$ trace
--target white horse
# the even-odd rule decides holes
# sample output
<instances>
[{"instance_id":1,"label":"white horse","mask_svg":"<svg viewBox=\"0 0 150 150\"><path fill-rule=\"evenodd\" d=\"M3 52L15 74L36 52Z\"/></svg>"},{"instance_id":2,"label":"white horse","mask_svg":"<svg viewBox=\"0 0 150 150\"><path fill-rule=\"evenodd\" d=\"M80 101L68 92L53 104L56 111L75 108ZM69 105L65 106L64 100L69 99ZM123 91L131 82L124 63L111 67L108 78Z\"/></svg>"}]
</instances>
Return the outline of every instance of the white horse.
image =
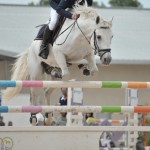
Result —
<instances>
[{"instance_id":1,"label":"white horse","mask_svg":"<svg viewBox=\"0 0 150 150\"><path fill-rule=\"evenodd\" d=\"M95 59L94 53L97 53L100 57L102 63L108 65L111 61L111 54L110 50L111 40L113 35L111 30L112 24L112 20L108 21L103 20L95 10L95 9L86 5L82 6L77 6L72 10L80 14L80 18L75 22L67 18L60 32L63 32L66 28L72 24L72 31L70 28L57 38L53 46L49 45L49 50L50 52L48 58L45 60L38 56L40 47L42 41L38 40L34 40L29 48L25 51L20 54L13 67L13 73L11 79L14 80L27 80L25 79L34 80L56 80L58 76L63 78L70 73L69 71L67 63L73 63L84 59L87 61L88 67L92 75L98 70ZM36 105L49 105L49 94L54 89L48 89L45 95L44 89L31 88L31 104ZM17 87L15 88L7 88L4 93L4 97L8 100L18 94L21 90L21 87ZM48 66L52 66L51 74L47 75L43 70L43 67L40 62L44 62ZM60 72L55 68L60 68L62 72ZM59 45L57 43L64 43L65 44Z\"/></svg>"}]
</instances>

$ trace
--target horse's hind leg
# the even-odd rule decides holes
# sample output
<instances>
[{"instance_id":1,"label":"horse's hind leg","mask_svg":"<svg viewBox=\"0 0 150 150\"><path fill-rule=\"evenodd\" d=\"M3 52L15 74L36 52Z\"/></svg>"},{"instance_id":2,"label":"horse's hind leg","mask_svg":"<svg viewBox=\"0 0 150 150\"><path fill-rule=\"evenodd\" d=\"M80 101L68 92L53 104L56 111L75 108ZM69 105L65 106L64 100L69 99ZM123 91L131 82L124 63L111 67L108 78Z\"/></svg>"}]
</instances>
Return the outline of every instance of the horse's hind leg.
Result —
<instances>
[{"instance_id":1,"label":"horse's hind leg","mask_svg":"<svg viewBox=\"0 0 150 150\"><path fill-rule=\"evenodd\" d=\"M45 113L45 120L44 121L45 125L53 125L54 123L52 116L53 118L53 114L48 112L49 113ZM46 104L49 105L50 105L50 97L54 89L55 88L47 88L46 90L45 88L45 92L44 90L45 94Z\"/></svg>"},{"instance_id":2,"label":"horse's hind leg","mask_svg":"<svg viewBox=\"0 0 150 150\"><path fill-rule=\"evenodd\" d=\"M52 93L54 90L54 88L48 88L44 90L45 96L46 105L50 105L50 97Z\"/></svg>"},{"instance_id":3,"label":"horse's hind leg","mask_svg":"<svg viewBox=\"0 0 150 150\"><path fill-rule=\"evenodd\" d=\"M45 98L44 89L40 88L31 88L31 92L30 99L32 105L34 105L39 106L37 105L41 106L45 104Z\"/></svg>"},{"instance_id":4,"label":"horse's hind leg","mask_svg":"<svg viewBox=\"0 0 150 150\"><path fill-rule=\"evenodd\" d=\"M88 62L89 70L91 71L91 75L94 75L95 72L98 72L98 69L96 63L95 57L93 53L90 53L90 54L85 57L85 58Z\"/></svg>"},{"instance_id":5,"label":"horse's hind leg","mask_svg":"<svg viewBox=\"0 0 150 150\"><path fill-rule=\"evenodd\" d=\"M42 88L31 88L30 91L30 101L31 105L40 106L45 105L45 96L44 89ZM44 119L43 114L39 113L31 113L30 123L32 123L34 125L39 125L37 126L41 125L44 125ZM31 80L42 80L42 74L40 74L40 72L39 71L39 76L41 75L41 77L35 77L32 76Z\"/></svg>"},{"instance_id":6,"label":"horse's hind leg","mask_svg":"<svg viewBox=\"0 0 150 150\"><path fill-rule=\"evenodd\" d=\"M31 105L35 105L36 106L40 105L40 106L45 104L45 98L44 89L40 88L31 88L30 95L30 101ZM42 114L40 113L31 113L30 122L32 125L39 125L37 126L41 125L44 125L44 118Z\"/></svg>"},{"instance_id":7,"label":"horse's hind leg","mask_svg":"<svg viewBox=\"0 0 150 150\"><path fill-rule=\"evenodd\" d=\"M66 59L63 53L59 51L55 50L54 49L54 53L56 61L59 67L61 68L62 72L62 76L68 75L69 73L68 67L67 66Z\"/></svg>"},{"instance_id":8,"label":"horse's hind leg","mask_svg":"<svg viewBox=\"0 0 150 150\"><path fill-rule=\"evenodd\" d=\"M30 78L30 80L42 80L44 78L43 73L43 68L41 66L41 60L39 56L38 57L39 50L41 43L41 41L36 41L36 40L32 42L28 55L28 60L27 64L29 72ZM45 104L45 98L44 89L42 88L31 88L30 93L30 101L31 105L41 105ZM42 114L38 113L39 114L34 114L35 118L36 116L36 122L39 118L40 122L42 122L44 117L42 117ZM31 117L32 119L32 114Z\"/></svg>"}]
</instances>

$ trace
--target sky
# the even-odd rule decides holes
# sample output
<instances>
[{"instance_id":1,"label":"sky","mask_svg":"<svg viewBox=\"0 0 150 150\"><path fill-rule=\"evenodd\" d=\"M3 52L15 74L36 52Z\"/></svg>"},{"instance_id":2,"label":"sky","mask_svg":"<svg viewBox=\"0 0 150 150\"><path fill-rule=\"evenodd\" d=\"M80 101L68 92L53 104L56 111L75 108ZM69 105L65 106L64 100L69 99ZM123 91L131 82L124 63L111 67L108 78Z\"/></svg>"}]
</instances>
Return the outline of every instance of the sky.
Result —
<instances>
[{"instance_id":1,"label":"sky","mask_svg":"<svg viewBox=\"0 0 150 150\"><path fill-rule=\"evenodd\" d=\"M0 0L0 3L7 4L27 4L33 1L35 2L33 3L36 3L40 1L38 0ZM138 0L144 7L145 8L150 8L150 0ZM106 6L109 6L108 1L110 0L93 0L99 2L99 3L103 2Z\"/></svg>"}]
</instances>

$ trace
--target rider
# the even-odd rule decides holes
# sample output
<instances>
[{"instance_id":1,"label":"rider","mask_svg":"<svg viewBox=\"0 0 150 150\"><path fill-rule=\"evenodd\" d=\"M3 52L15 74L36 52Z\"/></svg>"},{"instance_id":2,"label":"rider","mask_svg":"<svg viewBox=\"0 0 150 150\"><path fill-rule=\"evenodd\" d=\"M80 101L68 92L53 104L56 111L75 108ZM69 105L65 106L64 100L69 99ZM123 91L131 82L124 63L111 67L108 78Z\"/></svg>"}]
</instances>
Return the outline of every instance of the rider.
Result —
<instances>
[{"instance_id":1,"label":"rider","mask_svg":"<svg viewBox=\"0 0 150 150\"><path fill-rule=\"evenodd\" d=\"M79 14L75 13L76 12L72 13L66 10L68 8L72 8L75 3L76 2L83 4L83 1L81 0L49 0L49 1L51 8L51 19L50 23L46 26L43 37L43 41L40 47L40 51L39 56L40 56L44 59L47 59L49 52L48 46L49 42L50 39L53 33L53 29L54 30L56 25L59 20L59 17L62 16L70 19L77 20L79 18Z\"/></svg>"}]
</instances>

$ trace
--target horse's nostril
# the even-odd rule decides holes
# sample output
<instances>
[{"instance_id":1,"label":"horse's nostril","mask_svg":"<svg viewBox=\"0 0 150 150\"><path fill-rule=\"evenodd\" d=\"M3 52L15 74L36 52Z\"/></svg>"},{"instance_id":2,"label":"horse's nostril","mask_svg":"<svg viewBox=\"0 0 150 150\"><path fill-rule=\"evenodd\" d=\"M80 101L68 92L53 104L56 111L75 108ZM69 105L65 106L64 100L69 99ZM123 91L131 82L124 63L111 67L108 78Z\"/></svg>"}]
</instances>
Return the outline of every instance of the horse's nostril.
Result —
<instances>
[{"instance_id":1,"label":"horse's nostril","mask_svg":"<svg viewBox=\"0 0 150 150\"><path fill-rule=\"evenodd\" d=\"M104 58L104 62L107 62L107 60L108 59Z\"/></svg>"}]
</instances>

